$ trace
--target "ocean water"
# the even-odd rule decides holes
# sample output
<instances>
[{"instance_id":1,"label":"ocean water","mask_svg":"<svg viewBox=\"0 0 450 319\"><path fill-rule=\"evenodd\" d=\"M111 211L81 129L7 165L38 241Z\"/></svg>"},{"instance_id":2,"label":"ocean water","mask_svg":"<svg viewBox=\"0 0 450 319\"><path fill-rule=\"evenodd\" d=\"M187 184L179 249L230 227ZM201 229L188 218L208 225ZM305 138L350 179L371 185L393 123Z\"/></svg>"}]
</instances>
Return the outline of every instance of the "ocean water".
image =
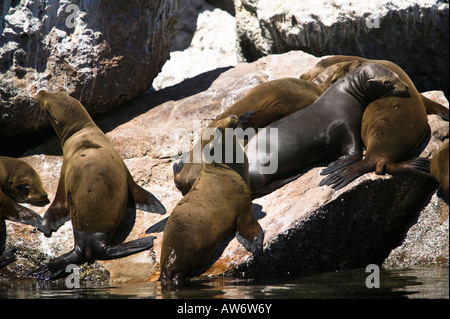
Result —
<instances>
[{"instance_id":1,"label":"ocean water","mask_svg":"<svg viewBox=\"0 0 450 319\"><path fill-rule=\"evenodd\" d=\"M366 282L376 282L367 277L372 274L364 269L343 270L309 275L297 278L261 278L257 280L222 277L184 281L177 284L164 284L160 282L119 283L99 284L91 284L87 282L80 282L80 288L68 288L65 279L54 281L38 281L30 279L0 279L0 298L17 299L98 299L110 298L131 299L181 299L185 300L200 299L369 299L397 299L401 298L440 299L449 299L449 269L445 267L419 267L414 268L387 270L381 269L378 277L379 287L368 288Z\"/></svg>"}]
</instances>

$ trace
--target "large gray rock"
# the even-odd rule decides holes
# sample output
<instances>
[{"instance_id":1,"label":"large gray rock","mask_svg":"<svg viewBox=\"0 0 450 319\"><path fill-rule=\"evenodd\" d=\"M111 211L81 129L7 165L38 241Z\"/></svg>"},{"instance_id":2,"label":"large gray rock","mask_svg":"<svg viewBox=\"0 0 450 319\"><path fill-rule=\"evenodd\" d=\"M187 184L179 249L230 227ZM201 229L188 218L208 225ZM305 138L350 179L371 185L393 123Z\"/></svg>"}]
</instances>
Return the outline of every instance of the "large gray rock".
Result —
<instances>
[{"instance_id":1,"label":"large gray rock","mask_svg":"<svg viewBox=\"0 0 450 319\"><path fill-rule=\"evenodd\" d=\"M400 244L406 230L415 222L422 207L428 203L437 186L433 180L410 174L401 176L378 176L373 173L364 175L337 192L328 187L319 187L321 167L313 167L298 179L253 202L255 214L265 232L264 253L255 260L236 239L232 238L224 245L222 254L205 275L219 275L227 273L261 276L366 265L373 262L381 263L391 250ZM212 119L239 99L249 90L260 83L284 77L297 77L318 62L320 58L298 51L292 51L285 54L267 56L253 63L241 63L229 70L218 69L157 92L150 92L97 119L98 125L105 131L137 182L160 199L169 213L182 197L173 182L172 164L180 151L187 151L200 132ZM31 227L7 221L7 247L18 247L17 260L1 271L10 276L21 276L51 259L72 249L73 239L70 223L67 223L49 238L33 231ZM82 280L93 280L100 273L99 280L124 281L155 280L158 276L162 232L155 232L156 238L152 249L121 259L110 261L100 261L83 269ZM55 138L22 156L40 173L51 201L55 195L62 163L60 142ZM432 114L428 119L434 135L421 155L430 158L449 133L449 123ZM147 228L168 217L137 210L135 224L127 240L144 237ZM427 97L449 105L441 92L433 92ZM435 256L448 260L448 254L436 251ZM45 212L46 208L32 207L39 213ZM428 240L433 236L429 233Z\"/></svg>"},{"instance_id":2,"label":"large gray rock","mask_svg":"<svg viewBox=\"0 0 450 319\"><path fill-rule=\"evenodd\" d=\"M270 0L235 0L236 10L237 32L240 55L244 60L253 61L268 54L281 53L294 49L301 50L317 56L341 54L356 55L371 58L391 60L404 68L420 91L425 91L437 89L444 90L448 95L449 59L449 8L448 1L423 0L377 1L361 1L341 0L323 1L305 0L301 1L293 0L276 1Z\"/></svg>"},{"instance_id":3,"label":"large gray rock","mask_svg":"<svg viewBox=\"0 0 450 319\"><path fill-rule=\"evenodd\" d=\"M169 50L176 26L176 0L143 1L123 0L52 0L48 1L28 0L15 1L5 0L0 8L0 71L2 75L0 85L0 132L9 136L36 131L47 124L46 116L36 110L37 106L33 98L40 89L46 89L52 91L64 91L80 100L91 114L104 112L147 90L169 56Z\"/></svg>"}]
</instances>

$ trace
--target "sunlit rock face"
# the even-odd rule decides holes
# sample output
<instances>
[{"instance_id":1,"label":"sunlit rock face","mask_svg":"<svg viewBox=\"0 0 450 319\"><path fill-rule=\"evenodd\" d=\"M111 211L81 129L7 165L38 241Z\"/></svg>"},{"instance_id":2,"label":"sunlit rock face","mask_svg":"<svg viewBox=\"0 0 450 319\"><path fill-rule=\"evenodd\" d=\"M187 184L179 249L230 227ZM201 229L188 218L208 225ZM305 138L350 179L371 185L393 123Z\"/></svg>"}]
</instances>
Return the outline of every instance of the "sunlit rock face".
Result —
<instances>
[{"instance_id":1,"label":"sunlit rock face","mask_svg":"<svg viewBox=\"0 0 450 319\"><path fill-rule=\"evenodd\" d=\"M0 133L10 136L35 131L47 125L46 115L36 111L37 107L36 101L32 99L39 90L63 91L80 100L91 114L104 112L133 97L147 90L169 56L169 50L176 28L176 0L141 1L63 0L40 1L36 0L18 1L4 0L0 8L1 23L0 28L0 71L2 75L0 85Z\"/></svg>"},{"instance_id":2,"label":"sunlit rock face","mask_svg":"<svg viewBox=\"0 0 450 319\"><path fill-rule=\"evenodd\" d=\"M341 54L356 55L371 58L391 60L401 66L410 76L420 91L426 91L438 88L448 93L448 76L449 64L448 60L449 46L448 40L449 6L448 2L430 0L368 1L335 0L321 1L305 0L301 1L291 0L284 1L264 0L235 0L238 43L241 58L251 62L268 54L288 52L293 49L302 50L317 56Z\"/></svg>"}]
</instances>

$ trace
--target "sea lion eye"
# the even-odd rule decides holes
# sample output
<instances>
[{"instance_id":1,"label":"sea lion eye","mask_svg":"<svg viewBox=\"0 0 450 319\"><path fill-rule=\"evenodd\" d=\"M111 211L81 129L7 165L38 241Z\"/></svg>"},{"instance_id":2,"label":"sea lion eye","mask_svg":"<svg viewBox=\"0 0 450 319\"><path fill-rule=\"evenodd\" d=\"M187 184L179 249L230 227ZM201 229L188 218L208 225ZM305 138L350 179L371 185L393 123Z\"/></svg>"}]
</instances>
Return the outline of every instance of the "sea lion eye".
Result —
<instances>
[{"instance_id":1,"label":"sea lion eye","mask_svg":"<svg viewBox=\"0 0 450 319\"><path fill-rule=\"evenodd\" d=\"M23 184L21 184L17 186L17 189L24 191L29 191L30 185L27 183Z\"/></svg>"},{"instance_id":2,"label":"sea lion eye","mask_svg":"<svg viewBox=\"0 0 450 319\"><path fill-rule=\"evenodd\" d=\"M393 83L390 81L384 81L383 84L383 86L389 86Z\"/></svg>"}]
</instances>

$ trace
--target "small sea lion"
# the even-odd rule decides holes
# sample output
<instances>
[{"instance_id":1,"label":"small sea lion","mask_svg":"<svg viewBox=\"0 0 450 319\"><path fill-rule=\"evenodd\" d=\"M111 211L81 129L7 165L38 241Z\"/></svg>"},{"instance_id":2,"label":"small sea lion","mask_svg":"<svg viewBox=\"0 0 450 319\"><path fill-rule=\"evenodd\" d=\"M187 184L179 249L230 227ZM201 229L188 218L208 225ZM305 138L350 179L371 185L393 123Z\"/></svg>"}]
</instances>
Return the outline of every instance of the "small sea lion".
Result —
<instances>
[{"instance_id":1,"label":"small sea lion","mask_svg":"<svg viewBox=\"0 0 450 319\"><path fill-rule=\"evenodd\" d=\"M311 105L306 108L272 123L261 130L247 143L246 150L249 161L249 173L252 196L257 196L269 193L299 176L300 171L310 165L338 158L330 166L338 168L361 159L363 154L360 138L361 119L365 107L372 101L383 96L400 95L407 94L408 87L395 73L380 65L371 63L360 66L336 82ZM275 173L264 173L265 167L278 163ZM271 130L276 130L277 134L271 134Z\"/></svg>"},{"instance_id":2,"label":"small sea lion","mask_svg":"<svg viewBox=\"0 0 450 319\"><path fill-rule=\"evenodd\" d=\"M431 174L440 184L446 198L449 199L449 140L446 140L436 153L432 156L430 167Z\"/></svg>"},{"instance_id":3,"label":"small sea lion","mask_svg":"<svg viewBox=\"0 0 450 319\"><path fill-rule=\"evenodd\" d=\"M50 121L61 141L63 152L63 162L58 186L54 201L44 216L44 220L53 231L70 217L74 235L74 250L57 258L32 273L33 277L41 279L52 279L65 275L65 267L69 264L80 264L98 259L103 260L121 258L150 248L153 244L153 237L148 237L119 244L112 243L113 236L118 230L126 211L127 205L131 205L154 212L164 214L165 210L163 206L153 195L137 185L132 178L123 161L106 136L95 124L85 109L79 101L63 93L51 93L44 91L40 91L37 96L40 106L48 115Z\"/></svg>"},{"instance_id":4,"label":"small sea lion","mask_svg":"<svg viewBox=\"0 0 450 319\"><path fill-rule=\"evenodd\" d=\"M4 157L0 156L0 190L7 196L19 203L28 203L39 206L43 206L49 203L48 196L44 189L42 181L40 177L33 167L24 161L19 159L8 157Z\"/></svg>"},{"instance_id":5,"label":"small sea lion","mask_svg":"<svg viewBox=\"0 0 450 319\"><path fill-rule=\"evenodd\" d=\"M244 97L235 103L214 119L208 126L208 128L216 127L217 122L232 115L240 117L246 114L247 118L243 123L243 129L252 128L256 129L261 128L281 118L304 108L312 104L324 92L321 88L307 81L294 78L284 78L266 82L259 85L250 90ZM202 168L202 163L194 163L193 156L192 151L188 154L190 161L187 163L182 159L175 163L173 167L175 185L184 195L189 191L199 174Z\"/></svg>"},{"instance_id":6,"label":"small sea lion","mask_svg":"<svg viewBox=\"0 0 450 319\"><path fill-rule=\"evenodd\" d=\"M252 211L248 177L248 163L242 146L236 137L233 137L233 148L243 156L242 164L236 160L237 156L235 153L231 162L225 163L225 149L223 148L222 158L221 162L205 162L199 176L190 190L177 204L170 215L164 229L160 262L161 268L160 280L165 281L177 280L198 275L205 271L211 264L211 257L220 244L235 233L239 242L255 255L261 251L264 235L262 228L256 220ZM233 115L216 122L216 126L220 130L222 139L228 133L225 128L236 128L239 124L238 118ZM219 145L224 144L221 139Z\"/></svg>"}]
</instances>

